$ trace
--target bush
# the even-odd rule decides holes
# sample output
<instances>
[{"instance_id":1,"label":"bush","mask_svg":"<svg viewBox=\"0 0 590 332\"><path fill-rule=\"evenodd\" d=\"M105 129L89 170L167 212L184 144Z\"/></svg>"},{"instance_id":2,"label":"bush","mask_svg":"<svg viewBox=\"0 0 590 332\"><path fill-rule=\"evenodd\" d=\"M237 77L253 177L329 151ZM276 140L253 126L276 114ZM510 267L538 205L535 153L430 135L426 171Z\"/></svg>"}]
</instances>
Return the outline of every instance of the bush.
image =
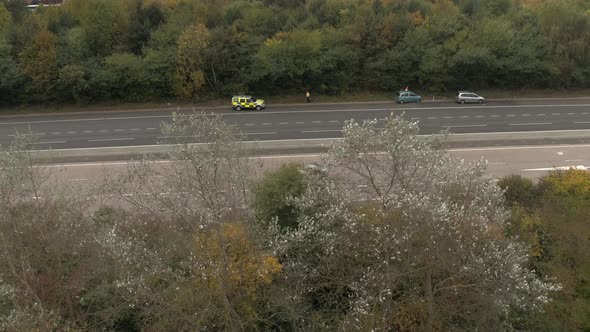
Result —
<instances>
[{"instance_id":1,"label":"bush","mask_svg":"<svg viewBox=\"0 0 590 332\"><path fill-rule=\"evenodd\" d=\"M283 228L297 228L297 213L294 207L290 202L290 198L299 197L305 190L304 176L299 165L295 164L288 164L283 166L275 172L267 173L256 188L255 193L255 208L257 219L264 223L269 223L274 218L278 218L279 225Z\"/></svg>"}]
</instances>

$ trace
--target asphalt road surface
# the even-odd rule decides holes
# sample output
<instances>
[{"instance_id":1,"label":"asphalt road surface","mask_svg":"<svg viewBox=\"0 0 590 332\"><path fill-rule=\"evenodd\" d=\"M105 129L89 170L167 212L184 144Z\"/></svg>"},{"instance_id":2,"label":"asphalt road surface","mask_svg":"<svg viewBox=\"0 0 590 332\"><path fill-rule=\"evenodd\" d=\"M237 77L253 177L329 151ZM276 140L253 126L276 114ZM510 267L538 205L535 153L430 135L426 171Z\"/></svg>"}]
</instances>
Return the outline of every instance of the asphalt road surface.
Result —
<instances>
[{"instance_id":1,"label":"asphalt road surface","mask_svg":"<svg viewBox=\"0 0 590 332\"><path fill-rule=\"evenodd\" d=\"M258 112L252 111L232 112L230 108L213 108L206 111L221 114L225 120L238 126L248 140L269 140L341 137L341 130L346 121L352 119L360 120L377 119L379 128L390 114L404 114L405 118L418 121L423 135L447 129L454 133L545 131L579 129L590 129L590 98L574 98L570 99L542 99L491 101L483 105L459 105L449 101L398 105L392 102L384 103L364 103L268 106L266 110ZM32 131L39 134L38 149L50 148L55 149L148 145L166 142L160 130L161 123L171 120L171 110L146 110L138 111L99 112L14 116L0 116L0 145L9 144L17 134ZM180 110L187 113L191 110Z\"/></svg>"},{"instance_id":2,"label":"asphalt road surface","mask_svg":"<svg viewBox=\"0 0 590 332\"><path fill-rule=\"evenodd\" d=\"M483 159L488 161L488 173L493 177L498 178L512 174L517 174L534 179L544 175L549 171L559 169L568 169L572 167L584 170L590 169L590 145L541 145L537 146L527 146L468 148L454 149L448 150L451 154L468 162L472 162ZM78 163L58 164L49 166L53 175L57 177L58 181L67 183L70 187L91 188L101 183L107 175L112 178L125 173L130 162L122 161L116 162ZM253 171L259 175L266 171L275 169L286 163L292 162L301 163L317 162L320 158L320 154L303 154L299 155L253 157L255 167ZM163 160L155 165L163 170L169 165L169 161Z\"/></svg>"}]
</instances>

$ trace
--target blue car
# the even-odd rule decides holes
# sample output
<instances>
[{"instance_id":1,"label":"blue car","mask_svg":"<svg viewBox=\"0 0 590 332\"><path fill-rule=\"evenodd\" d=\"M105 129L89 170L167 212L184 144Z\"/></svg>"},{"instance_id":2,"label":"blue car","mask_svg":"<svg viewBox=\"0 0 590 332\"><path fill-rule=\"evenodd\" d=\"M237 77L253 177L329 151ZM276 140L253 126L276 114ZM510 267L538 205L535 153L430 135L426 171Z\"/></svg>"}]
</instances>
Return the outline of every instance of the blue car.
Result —
<instances>
[{"instance_id":1,"label":"blue car","mask_svg":"<svg viewBox=\"0 0 590 332\"><path fill-rule=\"evenodd\" d=\"M400 91L396 93L395 101L401 104L411 102L421 102L422 98L418 95L410 91Z\"/></svg>"}]
</instances>

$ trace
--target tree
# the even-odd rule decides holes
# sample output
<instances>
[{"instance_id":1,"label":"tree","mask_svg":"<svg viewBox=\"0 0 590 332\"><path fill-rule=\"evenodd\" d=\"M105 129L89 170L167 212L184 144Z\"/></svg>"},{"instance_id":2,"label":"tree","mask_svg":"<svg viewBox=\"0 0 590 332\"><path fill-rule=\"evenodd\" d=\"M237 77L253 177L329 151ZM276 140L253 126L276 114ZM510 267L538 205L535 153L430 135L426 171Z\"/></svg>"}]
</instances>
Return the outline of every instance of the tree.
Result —
<instances>
[{"instance_id":1,"label":"tree","mask_svg":"<svg viewBox=\"0 0 590 332\"><path fill-rule=\"evenodd\" d=\"M5 3L0 2L0 36L2 36L6 30L11 24L12 22L12 18L10 13L6 8L4 4Z\"/></svg>"},{"instance_id":2,"label":"tree","mask_svg":"<svg viewBox=\"0 0 590 332\"><path fill-rule=\"evenodd\" d=\"M0 104L8 105L25 101L27 82L21 66L11 55L10 46L0 38Z\"/></svg>"},{"instance_id":3,"label":"tree","mask_svg":"<svg viewBox=\"0 0 590 332\"><path fill-rule=\"evenodd\" d=\"M141 54L145 46L148 42L152 34L160 25L165 23L165 16L160 6L154 3L147 5L141 0L136 2L135 12L131 16L129 27L129 39L128 43L131 51L136 54Z\"/></svg>"},{"instance_id":4,"label":"tree","mask_svg":"<svg viewBox=\"0 0 590 332\"><path fill-rule=\"evenodd\" d=\"M120 100L131 100L140 101L146 99L145 90L145 84L143 74L143 68L142 59L138 56L128 53L115 53L105 58L104 63L104 69L107 75L111 80L107 84L111 90L110 97Z\"/></svg>"},{"instance_id":5,"label":"tree","mask_svg":"<svg viewBox=\"0 0 590 332\"><path fill-rule=\"evenodd\" d=\"M562 286L561 291L556 293L552 302L546 305L544 314L533 315L521 313L512 319L523 329L544 331L567 330L586 330L590 325L588 318L588 283L590 262L586 254L589 249L587 239L590 234L588 224L590 188L590 175L585 171L572 169L567 171L556 171L542 177L536 186L529 189L531 194L537 195L538 204L527 210L514 206L510 224L506 225L509 232L526 241L532 254L529 264L541 275L546 275L555 278ZM507 191L523 191L518 182L510 182L515 188Z\"/></svg>"},{"instance_id":6,"label":"tree","mask_svg":"<svg viewBox=\"0 0 590 332\"><path fill-rule=\"evenodd\" d=\"M199 302L195 312L202 308L203 320L191 323L198 330L209 324L220 325L229 330L244 329L249 319L248 308L242 307L243 301L241 290L236 290L236 268L248 265L251 260L255 266L249 266L251 277L265 270L270 275L280 271L280 265L272 259L255 251L247 252L254 255L241 263L241 253L233 251L232 241L242 242L238 246L249 246L239 225L232 225L236 221L245 220L249 214L249 196L246 189L249 182L250 166L239 144L233 127L222 122L220 117L211 114L197 113L187 115L174 113L171 123L162 124L162 130L173 150L166 156L172 161L167 169L158 172L149 160L130 168L129 172L113 187L129 204L144 213L159 215L163 213L184 224L197 236L198 249L204 250L192 255L202 258L195 262L192 276L203 288L194 290L204 296L211 296L216 309L207 309L206 299ZM257 279L247 281L256 285L265 283L266 277L261 280ZM161 195L161 190L166 190L169 194ZM132 195L122 194L129 192L136 193ZM157 176L162 176L163 181L158 180Z\"/></svg>"},{"instance_id":7,"label":"tree","mask_svg":"<svg viewBox=\"0 0 590 332\"><path fill-rule=\"evenodd\" d=\"M512 175L503 178L498 182L498 186L503 189L507 204L511 205L518 205L527 208L533 208L537 203L538 195L534 184L532 180L523 177L519 175Z\"/></svg>"},{"instance_id":8,"label":"tree","mask_svg":"<svg viewBox=\"0 0 590 332\"><path fill-rule=\"evenodd\" d=\"M110 0L103 1L91 0L85 5L80 18L81 26L84 30L84 35L87 53L87 55L96 56L106 56L118 49L124 40L124 32L126 31L128 23L128 16L122 2Z\"/></svg>"},{"instance_id":9,"label":"tree","mask_svg":"<svg viewBox=\"0 0 590 332\"><path fill-rule=\"evenodd\" d=\"M483 176L484 164L463 165L429 143L417 138L417 125L392 116L381 131L374 130L375 120L363 123L349 122L344 129L344 140L330 148L330 162L346 170L350 189L362 185L368 189L358 194L370 201L375 219L357 225L368 227L370 241L363 241L355 247L365 247L371 260L355 290L359 296L349 323L361 329L384 328L394 326L404 330L408 321L421 322L412 328L428 330L456 328L489 330L501 327L512 306L526 310L540 310L547 301L547 296L559 287L542 281L527 266L527 253L521 244L502 234L502 225L507 216L503 206L502 193L490 179Z\"/></svg>"},{"instance_id":10,"label":"tree","mask_svg":"<svg viewBox=\"0 0 590 332\"><path fill-rule=\"evenodd\" d=\"M89 87L87 73L84 66L76 65L69 65L59 69L59 77L57 82L58 98L63 101L79 103L86 101Z\"/></svg>"},{"instance_id":11,"label":"tree","mask_svg":"<svg viewBox=\"0 0 590 332\"><path fill-rule=\"evenodd\" d=\"M178 84L177 91L178 96L185 98L191 98L196 96L200 92L207 83L211 84L204 71L205 66L203 52L207 48L209 44L210 33L205 26L201 24L189 26L178 38L177 47L177 67L176 71Z\"/></svg>"},{"instance_id":12,"label":"tree","mask_svg":"<svg viewBox=\"0 0 590 332\"><path fill-rule=\"evenodd\" d=\"M54 91L57 78L57 58L56 47L57 37L49 31L45 30L38 33L35 37L31 45L26 48L21 55L22 59L24 72L30 77L36 93L43 98L52 98Z\"/></svg>"}]
</instances>

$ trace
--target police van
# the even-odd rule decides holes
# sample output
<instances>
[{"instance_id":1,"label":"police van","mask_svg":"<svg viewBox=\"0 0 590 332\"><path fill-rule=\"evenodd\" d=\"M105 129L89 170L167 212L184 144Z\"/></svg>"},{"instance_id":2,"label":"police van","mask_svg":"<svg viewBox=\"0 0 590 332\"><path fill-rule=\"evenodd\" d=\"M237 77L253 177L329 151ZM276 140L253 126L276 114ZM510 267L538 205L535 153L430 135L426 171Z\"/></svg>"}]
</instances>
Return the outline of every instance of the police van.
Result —
<instances>
[{"instance_id":1,"label":"police van","mask_svg":"<svg viewBox=\"0 0 590 332\"><path fill-rule=\"evenodd\" d=\"M240 95L232 97L232 109L236 111L247 110L255 110L259 111L265 108L264 100L254 98L251 96Z\"/></svg>"}]
</instances>

